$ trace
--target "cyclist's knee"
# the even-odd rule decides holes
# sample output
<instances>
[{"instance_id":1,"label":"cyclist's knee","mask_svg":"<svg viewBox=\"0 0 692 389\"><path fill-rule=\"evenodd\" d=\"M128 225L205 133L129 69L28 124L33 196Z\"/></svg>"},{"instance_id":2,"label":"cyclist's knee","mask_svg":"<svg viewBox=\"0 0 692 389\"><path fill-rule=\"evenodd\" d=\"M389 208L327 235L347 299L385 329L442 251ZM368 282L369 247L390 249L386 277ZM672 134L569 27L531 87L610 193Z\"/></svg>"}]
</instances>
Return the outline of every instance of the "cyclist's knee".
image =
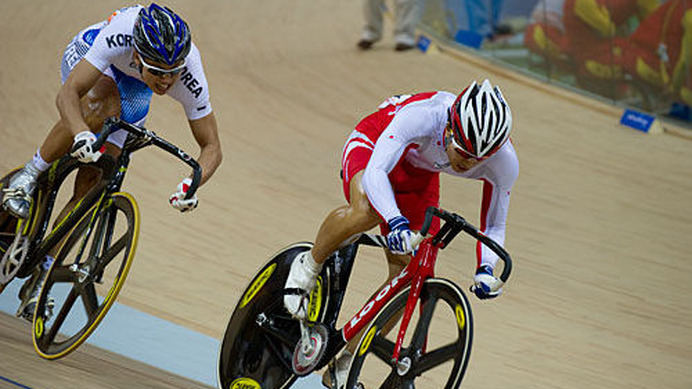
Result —
<instances>
[{"instance_id":1,"label":"cyclist's knee","mask_svg":"<svg viewBox=\"0 0 692 389\"><path fill-rule=\"evenodd\" d=\"M102 124L106 118L114 116L119 116L121 107L118 88L114 81L110 78L105 76L101 76L96 83L82 99L81 104L82 113L85 120L92 132L96 133L100 132Z\"/></svg>"},{"instance_id":2,"label":"cyclist's knee","mask_svg":"<svg viewBox=\"0 0 692 389\"><path fill-rule=\"evenodd\" d=\"M382 222L380 217L369 205L366 207L354 207L353 204L350 208L350 214L356 224L363 226L367 230L376 226Z\"/></svg>"}]
</instances>

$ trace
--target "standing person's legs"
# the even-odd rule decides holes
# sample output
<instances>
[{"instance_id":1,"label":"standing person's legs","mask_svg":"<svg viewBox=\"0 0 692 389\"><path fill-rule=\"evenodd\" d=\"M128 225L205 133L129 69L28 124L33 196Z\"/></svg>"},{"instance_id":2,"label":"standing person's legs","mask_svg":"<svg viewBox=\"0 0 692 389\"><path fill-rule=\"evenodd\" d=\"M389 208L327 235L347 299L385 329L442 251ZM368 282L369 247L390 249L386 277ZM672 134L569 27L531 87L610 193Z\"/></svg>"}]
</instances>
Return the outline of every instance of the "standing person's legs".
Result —
<instances>
[{"instance_id":1,"label":"standing person's legs","mask_svg":"<svg viewBox=\"0 0 692 389\"><path fill-rule=\"evenodd\" d=\"M415 39L416 29L422 14L422 0L395 0L395 22L394 37L396 45L395 50L400 51L407 50L414 47L416 42Z\"/></svg>"},{"instance_id":2,"label":"standing person's legs","mask_svg":"<svg viewBox=\"0 0 692 389\"><path fill-rule=\"evenodd\" d=\"M489 36L492 32L491 19L491 7L490 0L467 0L465 1L469 22L468 29L473 32L483 37Z\"/></svg>"},{"instance_id":3,"label":"standing person's legs","mask_svg":"<svg viewBox=\"0 0 692 389\"><path fill-rule=\"evenodd\" d=\"M361 40L357 43L359 48L365 50L370 48L372 44L378 41L382 38L383 24L383 14L384 0L364 0L364 4L363 8L365 23L361 36Z\"/></svg>"}]
</instances>

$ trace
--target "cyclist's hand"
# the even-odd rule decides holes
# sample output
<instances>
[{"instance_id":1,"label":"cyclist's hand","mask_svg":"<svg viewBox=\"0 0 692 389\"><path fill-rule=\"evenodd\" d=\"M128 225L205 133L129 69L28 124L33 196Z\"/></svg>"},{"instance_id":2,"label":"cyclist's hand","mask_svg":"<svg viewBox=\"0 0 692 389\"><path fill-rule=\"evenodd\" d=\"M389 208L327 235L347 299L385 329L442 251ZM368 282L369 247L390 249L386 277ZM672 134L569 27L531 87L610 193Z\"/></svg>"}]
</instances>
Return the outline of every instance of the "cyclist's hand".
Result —
<instances>
[{"instance_id":1,"label":"cyclist's hand","mask_svg":"<svg viewBox=\"0 0 692 389\"><path fill-rule=\"evenodd\" d=\"M198 206L198 200L195 194L191 199L185 199L188 190L192 182L192 178L185 178L182 182L178 184L177 191L169 197L169 202L173 207L181 212L185 212L193 210Z\"/></svg>"},{"instance_id":2,"label":"cyclist's hand","mask_svg":"<svg viewBox=\"0 0 692 389\"><path fill-rule=\"evenodd\" d=\"M75 135L73 145L70 152L71 156L83 163L87 163L96 162L101 156L104 149L98 150L93 150L93 145L96 141L96 137L91 131L83 131Z\"/></svg>"},{"instance_id":3,"label":"cyclist's hand","mask_svg":"<svg viewBox=\"0 0 692 389\"><path fill-rule=\"evenodd\" d=\"M474 278L474 285L472 285L471 290L479 299L491 299L497 297L502 294L504 283L493 275L493 270L489 265L484 265L479 267Z\"/></svg>"},{"instance_id":4,"label":"cyclist's hand","mask_svg":"<svg viewBox=\"0 0 692 389\"><path fill-rule=\"evenodd\" d=\"M404 216L398 216L389 220L388 224L390 228L390 232L387 236L387 244L388 248L393 254L402 255L411 253L416 249L412 245L411 239L413 238L414 234L409 228L409 222Z\"/></svg>"}]
</instances>

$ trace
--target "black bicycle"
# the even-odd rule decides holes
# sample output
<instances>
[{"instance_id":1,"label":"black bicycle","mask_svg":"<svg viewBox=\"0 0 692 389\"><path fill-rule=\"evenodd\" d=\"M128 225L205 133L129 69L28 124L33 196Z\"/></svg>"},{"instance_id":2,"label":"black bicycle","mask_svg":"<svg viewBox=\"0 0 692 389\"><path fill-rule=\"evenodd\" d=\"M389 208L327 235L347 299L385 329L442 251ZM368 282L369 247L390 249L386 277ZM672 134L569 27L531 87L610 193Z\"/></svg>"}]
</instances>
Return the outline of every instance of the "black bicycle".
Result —
<instances>
[{"instance_id":1,"label":"black bicycle","mask_svg":"<svg viewBox=\"0 0 692 389\"><path fill-rule=\"evenodd\" d=\"M500 279L505 283L511 274L512 264L510 256L501 246L483 234L459 215L432 207L427 210L425 223L419 235L420 246L416 255L402 272L376 294L339 330L336 324L359 245L386 247L386 238L376 235L363 234L356 242L340 249L327 259L310 298L307 321L293 319L283 306L283 289L292 262L298 253L311 249L312 243L296 243L279 252L266 263L249 284L233 311L221 344L218 361L219 388L246 388L281 389L290 387L297 377L306 375L329 364L334 383L334 358L348 342L365 329L350 365L346 389L371 388L459 388L470 356L473 333L473 320L470 305L461 288L454 281L434 277L434 269L439 249L443 249L461 232L468 234L494 251L504 263ZM434 216L445 222L434 236L426 236ZM399 323L399 331L388 331ZM407 331L413 323L413 331Z\"/></svg>"},{"instance_id":2,"label":"black bicycle","mask_svg":"<svg viewBox=\"0 0 692 389\"><path fill-rule=\"evenodd\" d=\"M88 164L102 170L101 179L68 215L50 231L48 226L60 187L69 175L84 164L67 155L57 161L37 179L37 188L32 198L30 217L19 220L6 211L0 209L0 291L15 278L27 278L50 250L58 249L54 261L41 288L33 318L33 341L36 352L45 359L59 359L75 350L93 333L116 299L125 281L134 258L140 226L139 210L133 195L120 191L133 152L151 145L158 147L175 156L193 169L193 179L186 198L191 198L197 190L201 177L201 169L198 163L183 151L150 131L115 118L109 118L105 123L94 148L99 149L110 133L118 129L128 131L128 137L117 159L105 154L97 162ZM16 169L0 180L0 189L7 186L11 177L17 173Z\"/></svg>"}]
</instances>

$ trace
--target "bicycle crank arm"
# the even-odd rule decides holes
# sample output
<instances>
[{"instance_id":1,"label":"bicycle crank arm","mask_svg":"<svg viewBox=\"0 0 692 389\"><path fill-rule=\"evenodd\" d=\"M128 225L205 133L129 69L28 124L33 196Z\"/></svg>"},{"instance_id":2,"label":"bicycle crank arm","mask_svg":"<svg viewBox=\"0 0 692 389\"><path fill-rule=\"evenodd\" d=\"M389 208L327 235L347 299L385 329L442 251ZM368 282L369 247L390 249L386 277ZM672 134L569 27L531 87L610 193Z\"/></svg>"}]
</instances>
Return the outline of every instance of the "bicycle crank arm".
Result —
<instances>
[{"instance_id":1,"label":"bicycle crank arm","mask_svg":"<svg viewBox=\"0 0 692 389\"><path fill-rule=\"evenodd\" d=\"M312 372L318 366L322 359L327 348L328 338L328 330L322 323L309 327L305 321L301 319L300 323L302 335L294 350L292 361L292 367L295 374L299 376L304 376Z\"/></svg>"}]
</instances>

